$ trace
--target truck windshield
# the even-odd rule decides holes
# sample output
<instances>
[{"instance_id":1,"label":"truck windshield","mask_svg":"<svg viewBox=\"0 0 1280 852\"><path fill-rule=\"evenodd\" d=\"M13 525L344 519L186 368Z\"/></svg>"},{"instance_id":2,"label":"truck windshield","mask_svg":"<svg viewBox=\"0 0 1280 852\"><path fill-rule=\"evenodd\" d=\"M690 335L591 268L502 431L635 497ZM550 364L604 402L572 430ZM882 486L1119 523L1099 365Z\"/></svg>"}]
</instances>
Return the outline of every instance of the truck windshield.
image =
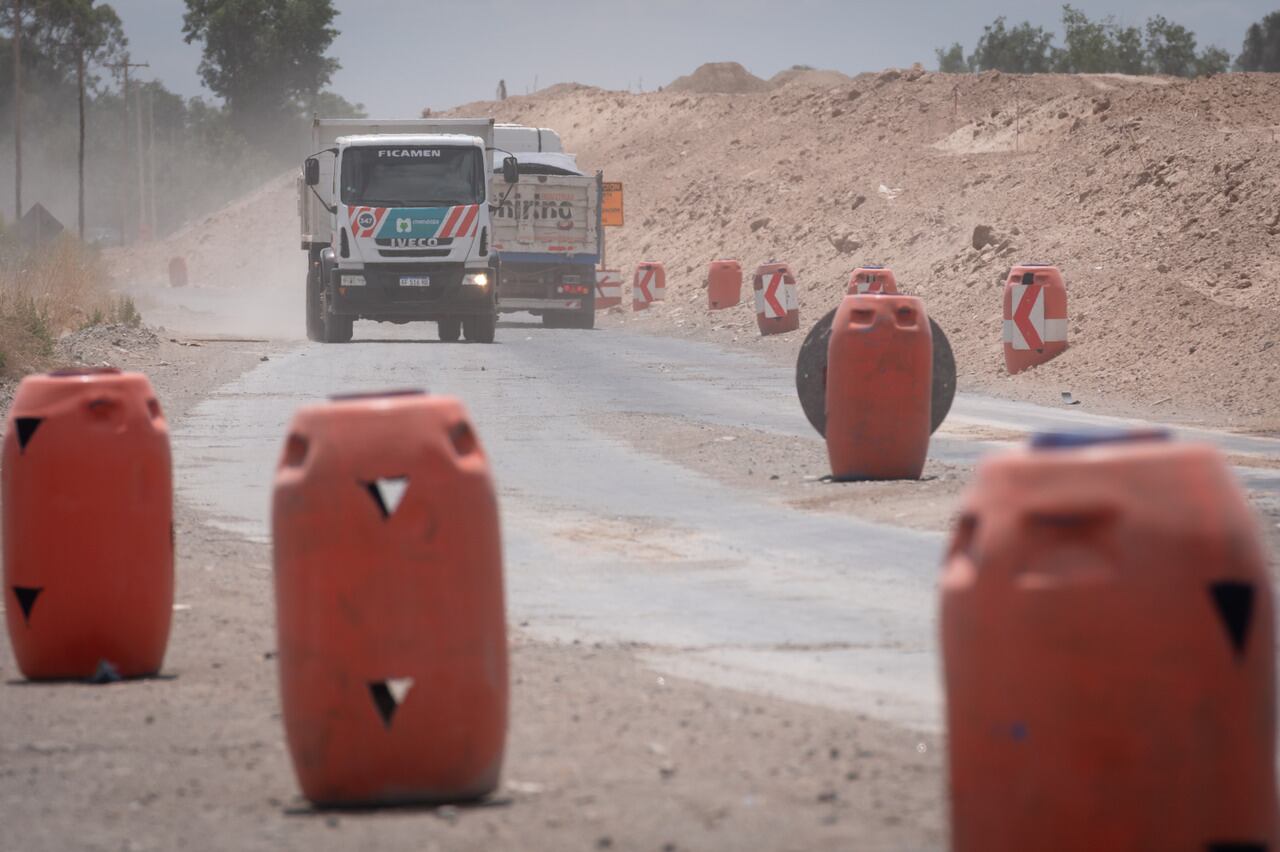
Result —
<instances>
[{"instance_id":1,"label":"truck windshield","mask_svg":"<svg viewBox=\"0 0 1280 852\"><path fill-rule=\"evenodd\" d=\"M340 196L345 204L381 207L448 206L482 203L485 199L485 182L484 165L480 149L472 147L426 146L359 146L347 148L342 155Z\"/></svg>"}]
</instances>

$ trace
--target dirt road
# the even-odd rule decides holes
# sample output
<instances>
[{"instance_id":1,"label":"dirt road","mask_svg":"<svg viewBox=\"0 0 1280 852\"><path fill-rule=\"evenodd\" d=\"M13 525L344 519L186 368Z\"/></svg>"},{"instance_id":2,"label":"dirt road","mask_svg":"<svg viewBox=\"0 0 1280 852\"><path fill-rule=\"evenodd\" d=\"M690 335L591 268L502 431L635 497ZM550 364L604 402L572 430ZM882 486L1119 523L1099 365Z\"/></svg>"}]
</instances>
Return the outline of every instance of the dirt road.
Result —
<instances>
[{"instance_id":1,"label":"dirt road","mask_svg":"<svg viewBox=\"0 0 1280 852\"><path fill-rule=\"evenodd\" d=\"M823 446L802 418L785 364L718 345L609 329L584 334L515 322L503 326L496 346L441 345L424 327L359 326L352 345L234 342L177 345L126 356L151 372L170 410L179 508L179 608L163 680L107 686L23 684L6 648L0 650L5 735L0 747L0 849L300 848L577 849L936 849L946 844L934 612L942 533L973 460L1032 429L1110 423L1094 415L963 395L935 442L928 478L918 484L823 484ZM488 807L316 815L298 797L283 743L276 692L267 517L272 467L294 408L336 392L418 385L465 398L493 462L502 504L513 655L513 711L504 789ZM1280 441L1205 432L1242 463L1263 507L1276 496Z\"/></svg>"}]
</instances>

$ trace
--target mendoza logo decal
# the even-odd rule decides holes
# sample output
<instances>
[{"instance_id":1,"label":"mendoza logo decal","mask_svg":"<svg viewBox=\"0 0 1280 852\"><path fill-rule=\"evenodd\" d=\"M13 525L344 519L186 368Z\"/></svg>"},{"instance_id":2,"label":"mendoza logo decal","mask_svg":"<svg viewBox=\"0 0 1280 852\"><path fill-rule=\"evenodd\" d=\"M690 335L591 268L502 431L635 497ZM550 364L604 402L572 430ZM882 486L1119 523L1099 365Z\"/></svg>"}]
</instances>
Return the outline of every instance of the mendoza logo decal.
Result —
<instances>
[{"instance_id":1,"label":"mendoza logo decal","mask_svg":"<svg viewBox=\"0 0 1280 852\"><path fill-rule=\"evenodd\" d=\"M378 240L393 239L452 239L473 236L478 232L479 205L462 205L453 207L435 208L393 208L386 217L381 219L375 233Z\"/></svg>"}]
</instances>

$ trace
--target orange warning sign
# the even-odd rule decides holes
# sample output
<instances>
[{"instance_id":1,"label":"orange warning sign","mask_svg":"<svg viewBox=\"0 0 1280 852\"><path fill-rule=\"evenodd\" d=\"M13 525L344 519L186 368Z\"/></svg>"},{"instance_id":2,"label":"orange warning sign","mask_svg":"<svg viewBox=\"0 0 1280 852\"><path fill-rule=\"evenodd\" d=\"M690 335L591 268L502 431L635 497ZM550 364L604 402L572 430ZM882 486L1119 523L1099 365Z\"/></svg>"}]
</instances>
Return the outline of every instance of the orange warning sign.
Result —
<instances>
[{"instance_id":1,"label":"orange warning sign","mask_svg":"<svg viewBox=\"0 0 1280 852\"><path fill-rule=\"evenodd\" d=\"M608 227L621 227L624 223L623 187L622 182L603 182L602 225Z\"/></svg>"}]
</instances>

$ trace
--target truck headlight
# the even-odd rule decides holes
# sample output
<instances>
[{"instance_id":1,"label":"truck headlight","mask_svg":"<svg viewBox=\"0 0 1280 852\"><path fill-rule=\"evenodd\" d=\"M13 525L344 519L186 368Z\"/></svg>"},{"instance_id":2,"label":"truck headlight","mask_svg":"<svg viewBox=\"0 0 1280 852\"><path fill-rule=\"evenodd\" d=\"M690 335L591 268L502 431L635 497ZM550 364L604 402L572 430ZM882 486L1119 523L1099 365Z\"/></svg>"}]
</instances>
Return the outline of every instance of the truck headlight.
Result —
<instances>
[{"instance_id":1,"label":"truck headlight","mask_svg":"<svg viewBox=\"0 0 1280 852\"><path fill-rule=\"evenodd\" d=\"M464 286L474 286L482 288L488 286L489 282L488 274L483 271L478 273L469 273L465 274L462 282Z\"/></svg>"},{"instance_id":2,"label":"truck headlight","mask_svg":"<svg viewBox=\"0 0 1280 852\"><path fill-rule=\"evenodd\" d=\"M340 274L340 286L345 287L361 287L365 286L366 282L363 275Z\"/></svg>"}]
</instances>

